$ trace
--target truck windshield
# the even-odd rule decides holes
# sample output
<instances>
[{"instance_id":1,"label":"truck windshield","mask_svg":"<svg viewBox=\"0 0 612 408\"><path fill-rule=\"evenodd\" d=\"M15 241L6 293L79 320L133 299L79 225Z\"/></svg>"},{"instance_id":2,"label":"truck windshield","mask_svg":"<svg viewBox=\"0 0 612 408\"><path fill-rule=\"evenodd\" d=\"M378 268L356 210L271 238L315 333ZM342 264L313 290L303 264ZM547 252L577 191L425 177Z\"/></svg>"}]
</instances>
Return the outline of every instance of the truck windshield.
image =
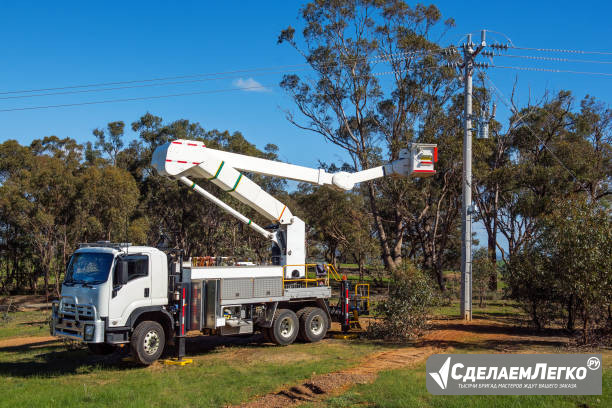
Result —
<instances>
[{"instance_id":1,"label":"truck windshield","mask_svg":"<svg viewBox=\"0 0 612 408\"><path fill-rule=\"evenodd\" d=\"M91 253L84 252L74 254L68 266L64 283L79 283L98 284L106 281L110 270L114 255L109 253Z\"/></svg>"}]
</instances>

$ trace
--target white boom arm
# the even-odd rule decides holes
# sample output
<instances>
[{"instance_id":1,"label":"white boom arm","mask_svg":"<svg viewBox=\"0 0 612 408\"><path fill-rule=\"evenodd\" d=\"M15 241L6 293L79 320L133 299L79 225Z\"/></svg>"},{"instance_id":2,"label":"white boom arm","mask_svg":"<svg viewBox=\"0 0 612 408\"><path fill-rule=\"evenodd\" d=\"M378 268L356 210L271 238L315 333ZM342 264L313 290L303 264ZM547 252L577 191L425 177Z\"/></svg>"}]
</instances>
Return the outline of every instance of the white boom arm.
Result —
<instances>
[{"instance_id":1,"label":"white boom arm","mask_svg":"<svg viewBox=\"0 0 612 408\"><path fill-rule=\"evenodd\" d=\"M391 175L408 176L413 175L428 176L435 173L434 164L437 160L437 147L432 144L411 144L410 148L401 150L398 159L386 165L353 173L341 172L331 174L321 169L315 169L208 148L202 142L185 140L176 140L157 147L153 155L152 165L161 175L177 179L243 222L279 246L283 265L303 265L305 257L305 227L303 221L293 215L287 207L240 172L244 171L320 185L330 185L341 190L350 190L358 183ZM202 178L207 179L243 203L251 207L270 221L281 225L281 234L269 232L245 216L197 185L191 178ZM304 273L304 267L297 267L292 271L301 277Z\"/></svg>"}]
</instances>

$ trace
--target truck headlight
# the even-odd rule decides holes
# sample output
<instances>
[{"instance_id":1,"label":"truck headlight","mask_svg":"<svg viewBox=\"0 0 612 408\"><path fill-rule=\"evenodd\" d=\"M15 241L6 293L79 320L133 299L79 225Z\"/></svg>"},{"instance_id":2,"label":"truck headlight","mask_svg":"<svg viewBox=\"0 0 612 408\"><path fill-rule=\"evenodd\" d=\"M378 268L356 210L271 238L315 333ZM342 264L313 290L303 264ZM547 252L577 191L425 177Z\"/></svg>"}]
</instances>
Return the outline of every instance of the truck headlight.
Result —
<instances>
[{"instance_id":1,"label":"truck headlight","mask_svg":"<svg viewBox=\"0 0 612 408\"><path fill-rule=\"evenodd\" d=\"M84 340L89 341L93 340L95 328L93 325L85 325L84 330Z\"/></svg>"}]
</instances>

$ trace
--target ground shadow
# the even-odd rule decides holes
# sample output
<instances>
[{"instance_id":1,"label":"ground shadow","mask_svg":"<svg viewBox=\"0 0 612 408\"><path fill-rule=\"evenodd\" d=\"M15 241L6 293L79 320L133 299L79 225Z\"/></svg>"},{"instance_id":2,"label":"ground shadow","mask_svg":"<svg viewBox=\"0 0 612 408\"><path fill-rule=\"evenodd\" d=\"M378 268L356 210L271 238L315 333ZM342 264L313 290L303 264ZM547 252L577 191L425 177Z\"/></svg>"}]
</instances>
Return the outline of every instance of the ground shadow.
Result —
<instances>
[{"instance_id":1,"label":"ground shadow","mask_svg":"<svg viewBox=\"0 0 612 408\"><path fill-rule=\"evenodd\" d=\"M121 360L126 356L122 350L105 356L93 355L87 349L81 348L74 350L69 349L65 344L55 341L47 341L25 345L0 348L0 352L16 352L28 350L33 351L37 346L41 348L40 353L36 354L30 353L25 357L16 361L6 362L0 362L0 376L27 377L37 376L48 377L55 377L70 374L85 373L94 367L109 366L119 369L128 369L135 366Z\"/></svg>"},{"instance_id":2,"label":"ground shadow","mask_svg":"<svg viewBox=\"0 0 612 408\"><path fill-rule=\"evenodd\" d=\"M109 355L102 356L93 354L83 347L71 349L64 343L56 340L42 341L0 348L0 353L24 353L24 357L16 361L6 362L0 362L0 376L29 377L34 376L55 377L72 374L85 373L90 369L104 367L111 367L116 370L127 370L141 367L133 361L129 361L129 344ZM227 347L273 347L273 343L266 343L264 337L258 333L254 335L229 337L213 336L195 336L186 338L186 351L187 357L194 357ZM164 357L172 357L174 353L174 347L169 347Z\"/></svg>"}]
</instances>

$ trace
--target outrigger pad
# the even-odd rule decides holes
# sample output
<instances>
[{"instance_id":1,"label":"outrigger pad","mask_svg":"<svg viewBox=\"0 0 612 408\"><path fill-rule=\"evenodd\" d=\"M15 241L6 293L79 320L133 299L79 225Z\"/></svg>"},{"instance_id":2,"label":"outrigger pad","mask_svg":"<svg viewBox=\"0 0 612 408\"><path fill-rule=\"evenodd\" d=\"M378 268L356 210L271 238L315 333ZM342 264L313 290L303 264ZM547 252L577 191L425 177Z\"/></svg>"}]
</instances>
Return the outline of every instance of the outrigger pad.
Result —
<instances>
[{"instance_id":1,"label":"outrigger pad","mask_svg":"<svg viewBox=\"0 0 612 408\"><path fill-rule=\"evenodd\" d=\"M168 359L160 360L161 363L167 365L175 365L184 366L193 363L193 359L187 358L177 359L179 358L172 358Z\"/></svg>"}]
</instances>

